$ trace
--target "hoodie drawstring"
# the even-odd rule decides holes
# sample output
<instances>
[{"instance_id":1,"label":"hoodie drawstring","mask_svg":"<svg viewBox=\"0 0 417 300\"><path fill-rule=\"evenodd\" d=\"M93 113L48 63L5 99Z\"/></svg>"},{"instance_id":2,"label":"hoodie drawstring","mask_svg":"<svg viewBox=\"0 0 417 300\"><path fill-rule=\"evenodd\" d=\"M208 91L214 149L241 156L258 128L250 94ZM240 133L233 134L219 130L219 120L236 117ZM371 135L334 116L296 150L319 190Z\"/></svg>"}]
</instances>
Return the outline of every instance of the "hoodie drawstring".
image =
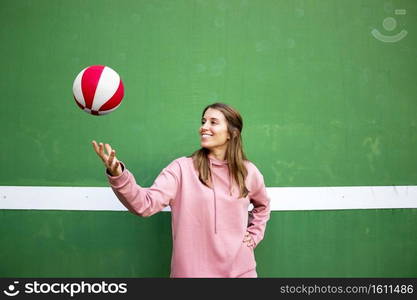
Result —
<instances>
[{"instance_id":1,"label":"hoodie drawstring","mask_svg":"<svg viewBox=\"0 0 417 300\"><path fill-rule=\"evenodd\" d=\"M214 180L213 169L213 165L210 159L210 170L212 185L214 197L214 231L216 235L217 233L217 217L216 200L216 196Z\"/></svg>"},{"instance_id":2,"label":"hoodie drawstring","mask_svg":"<svg viewBox=\"0 0 417 300\"><path fill-rule=\"evenodd\" d=\"M228 168L229 180L229 184L228 182L229 188L229 194L232 198L232 188L233 190L232 180L230 176L230 171L226 163L220 163L220 164L215 161L214 165L213 163L212 159L209 159L210 163L210 168L211 180L214 198L213 202L214 206L214 231L216 235L217 233L217 199L215 187L214 172L214 166L216 164L218 164Z\"/></svg>"}]
</instances>

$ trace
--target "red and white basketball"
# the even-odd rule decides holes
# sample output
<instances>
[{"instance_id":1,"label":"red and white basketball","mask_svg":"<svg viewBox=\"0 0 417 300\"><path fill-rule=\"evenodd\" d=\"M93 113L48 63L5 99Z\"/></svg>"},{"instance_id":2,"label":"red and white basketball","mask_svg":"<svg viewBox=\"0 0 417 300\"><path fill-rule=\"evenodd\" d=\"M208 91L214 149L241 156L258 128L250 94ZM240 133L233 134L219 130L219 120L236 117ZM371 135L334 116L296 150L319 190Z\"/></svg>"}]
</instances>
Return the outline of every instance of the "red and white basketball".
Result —
<instances>
[{"instance_id":1,"label":"red and white basketball","mask_svg":"<svg viewBox=\"0 0 417 300\"><path fill-rule=\"evenodd\" d=\"M76 77L73 84L73 92L74 98L78 106L86 112L95 115L102 115L110 113L119 107L124 95L124 88L120 75L108 66L95 65L83 69Z\"/></svg>"}]
</instances>

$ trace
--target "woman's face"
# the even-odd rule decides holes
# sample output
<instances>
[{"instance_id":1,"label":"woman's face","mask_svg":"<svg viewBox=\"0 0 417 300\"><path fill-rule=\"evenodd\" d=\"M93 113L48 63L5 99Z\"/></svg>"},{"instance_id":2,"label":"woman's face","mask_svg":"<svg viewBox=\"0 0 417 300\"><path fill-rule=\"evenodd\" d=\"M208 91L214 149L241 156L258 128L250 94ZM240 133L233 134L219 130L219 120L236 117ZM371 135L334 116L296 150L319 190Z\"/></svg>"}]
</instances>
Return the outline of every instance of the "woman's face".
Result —
<instances>
[{"instance_id":1,"label":"woman's face","mask_svg":"<svg viewBox=\"0 0 417 300\"><path fill-rule=\"evenodd\" d=\"M206 110L202 119L200 130L199 129L201 147L207 148L212 151L213 149L226 150L227 149L229 134L227 128L227 122L222 112L215 109L210 108Z\"/></svg>"}]
</instances>

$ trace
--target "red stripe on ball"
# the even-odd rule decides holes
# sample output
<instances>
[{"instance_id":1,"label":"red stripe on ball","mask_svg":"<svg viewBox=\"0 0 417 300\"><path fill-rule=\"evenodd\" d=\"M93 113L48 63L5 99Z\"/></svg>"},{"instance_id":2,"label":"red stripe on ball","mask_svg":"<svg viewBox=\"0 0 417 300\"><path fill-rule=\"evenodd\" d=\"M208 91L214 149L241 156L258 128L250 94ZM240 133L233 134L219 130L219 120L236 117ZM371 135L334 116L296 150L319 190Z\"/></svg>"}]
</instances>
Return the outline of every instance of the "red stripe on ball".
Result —
<instances>
[{"instance_id":1,"label":"red stripe on ball","mask_svg":"<svg viewBox=\"0 0 417 300\"><path fill-rule=\"evenodd\" d=\"M116 91L112 97L105 103L100 107L99 111L104 111L109 110L119 105L122 100L124 96L124 87L121 79L118 87Z\"/></svg>"},{"instance_id":2,"label":"red stripe on ball","mask_svg":"<svg viewBox=\"0 0 417 300\"><path fill-rule=\"evenodd\" d=\"M82 90L85 102L87 108L91 109L94 97L100 77L103 71L105 66L95 65L97 66L92 66L86 69L83 74L82 78L81 83Z\"/></svg>"}]
</instances>

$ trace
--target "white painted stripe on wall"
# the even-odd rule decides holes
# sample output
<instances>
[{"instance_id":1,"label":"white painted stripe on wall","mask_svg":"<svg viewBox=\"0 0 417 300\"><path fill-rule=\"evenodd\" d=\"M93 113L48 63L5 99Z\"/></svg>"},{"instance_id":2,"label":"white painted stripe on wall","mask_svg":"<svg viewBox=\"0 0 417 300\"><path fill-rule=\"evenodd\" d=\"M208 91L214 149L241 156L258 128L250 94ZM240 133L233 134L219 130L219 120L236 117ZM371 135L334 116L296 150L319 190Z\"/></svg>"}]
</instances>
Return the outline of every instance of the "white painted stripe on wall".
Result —
<instances>
[{"instance_id":1,"label":"white painted stripe on wall","mask_svg":"<svg viewBox=\"0 0 417 300\"><path fill-rule=\"evenodd\" d=\"M373 209L396 208L417 208L417 186L357 186L353 187L271 187L266 189L271 201L271 210L277 211L294 210L327 210L350 209ZM123 211L127 210L119 201L110 187L52 187L30 186L0 186L0 209L27 209L50 210L80 210ZM170 211L169 206L163 211Z\"/></svg>"},{"instance_id":2,"label":"white painted stripe on wall","mask_svg":"<svg viewBox=\"0 0 417 300\"><path fill-rule=\"evenodd\" d=\"M271 199L271 209L276 210L326 210L349 209L373 209L396 208L417 208L417 186L356 186L354 187L278 187L267 188L267 192Z\"/></svg>"}]
</instances>

